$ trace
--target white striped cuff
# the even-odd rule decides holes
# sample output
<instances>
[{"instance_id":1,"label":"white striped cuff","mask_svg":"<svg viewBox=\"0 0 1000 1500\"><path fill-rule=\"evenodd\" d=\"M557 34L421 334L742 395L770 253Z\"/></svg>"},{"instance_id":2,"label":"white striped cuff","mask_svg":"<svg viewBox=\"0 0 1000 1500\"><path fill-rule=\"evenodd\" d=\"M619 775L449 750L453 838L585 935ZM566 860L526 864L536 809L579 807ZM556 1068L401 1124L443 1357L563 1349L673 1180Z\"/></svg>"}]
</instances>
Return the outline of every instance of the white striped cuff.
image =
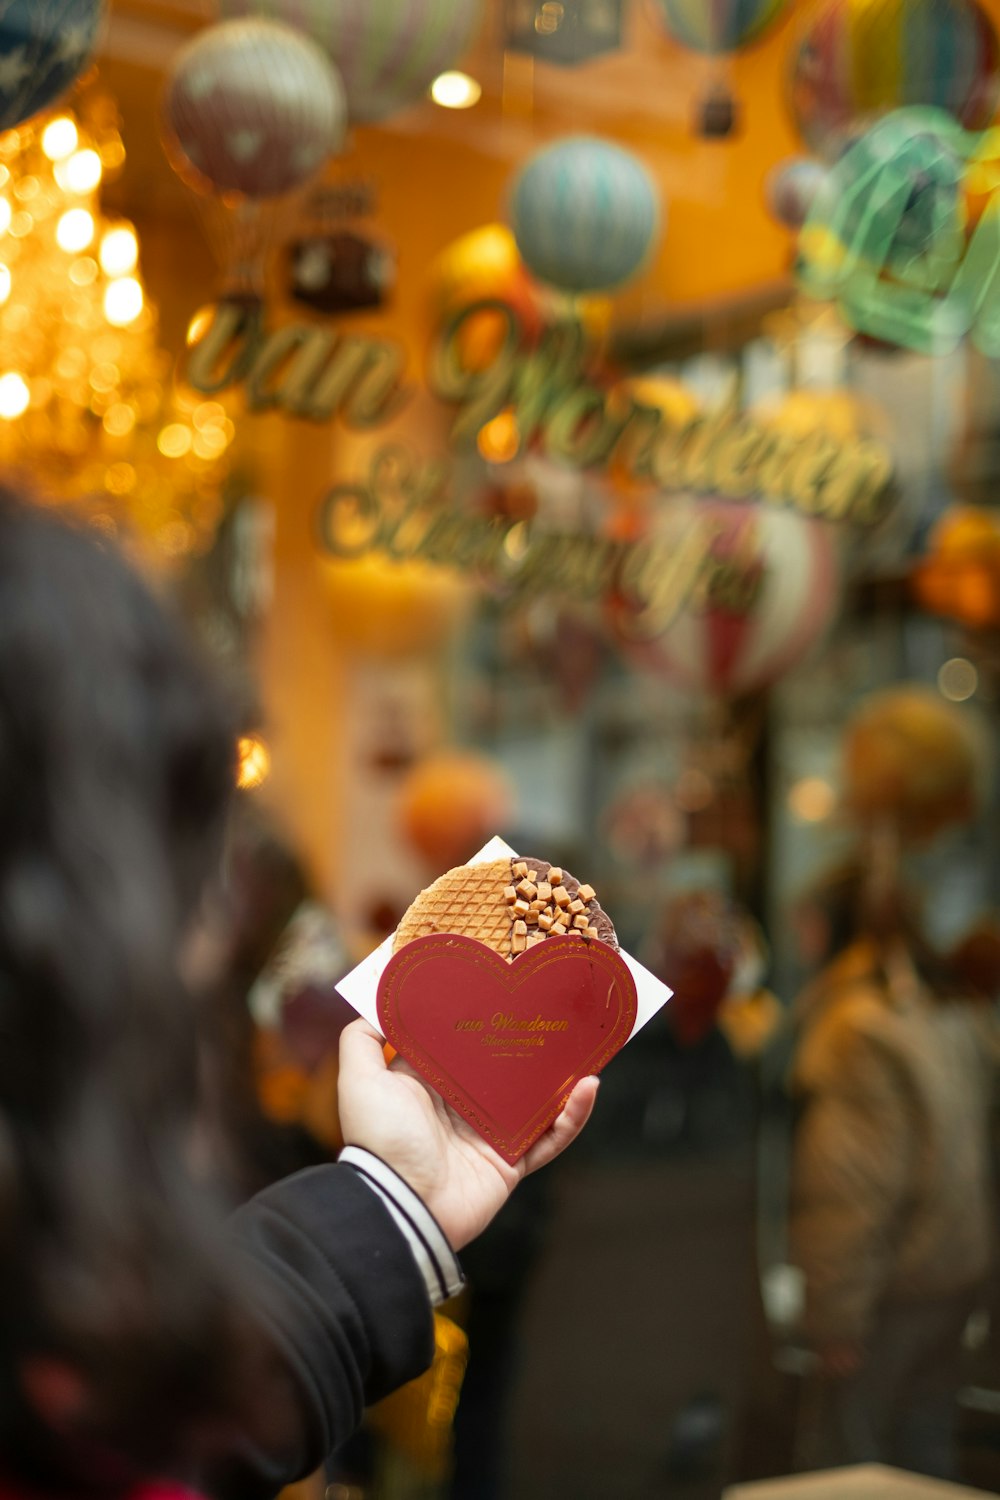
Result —
<instances>
[{"instance_id":1,"label":"white striped cuff","mask_svg":"<svg viewBox=\"0 0 1000 1500\"><path fill-rule=\"evenodd\" d=\"M464 1277L457 1259L440 1225L420 1198L397 1173L380 1158L360 1147L348 1146L339 1155L339 1162L352 1168L383 1201L407 1242L425 1282L432 1305L439 1305L457 1294L464 1286Z\"/></svg>"}]
</instances>

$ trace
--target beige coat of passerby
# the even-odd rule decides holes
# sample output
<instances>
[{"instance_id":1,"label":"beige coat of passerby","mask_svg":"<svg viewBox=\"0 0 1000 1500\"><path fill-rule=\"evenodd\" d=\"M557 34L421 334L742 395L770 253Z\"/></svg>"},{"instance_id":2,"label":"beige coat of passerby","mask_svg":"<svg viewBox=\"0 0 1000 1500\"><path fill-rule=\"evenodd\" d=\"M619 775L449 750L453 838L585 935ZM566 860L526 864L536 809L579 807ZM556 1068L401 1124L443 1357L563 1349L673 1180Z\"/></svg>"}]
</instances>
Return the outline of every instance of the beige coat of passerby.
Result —
<instances>
[{"instance_id":1,"label":"beige coat of passerby","mask_svg":"<svg viewBox=\"0 0 1000 1500\"><path fill-rule=\"evenodd\" d=\"M790 1258L805 1274L803 1333L813 1347L866 1341L881 1306L948 1297L978 1287L989 1270L991 1251L988 1121L995 1054L991 1015L983 1007L938 1001L917 983L886 984L874 945L860 941L847 950L809 987L797 1005L800 1035L791 1081L800 1109L793 1148Z\"/></svg>"}]
</instances>

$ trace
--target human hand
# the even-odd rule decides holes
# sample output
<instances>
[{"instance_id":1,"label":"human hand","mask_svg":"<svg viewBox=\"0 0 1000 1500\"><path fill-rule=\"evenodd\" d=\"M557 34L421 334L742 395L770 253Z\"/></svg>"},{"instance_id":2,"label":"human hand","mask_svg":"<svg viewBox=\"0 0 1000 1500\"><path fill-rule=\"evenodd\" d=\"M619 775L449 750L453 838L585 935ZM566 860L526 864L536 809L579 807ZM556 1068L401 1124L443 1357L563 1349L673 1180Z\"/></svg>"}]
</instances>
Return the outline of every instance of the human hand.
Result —
<instances>
[{"instance_id":1,"label":"human hand","mask_svg":"<svg viewBox=\"0 0 1000 1500\"><path fill-rule=\"evenodd\" d=\"M523 1177L552 1161L576 1138L592 1112L598 1086L597 1077L584 1078L575 1086L564 1109L550 1128L515 1165L507 1163L399 1057L387 1066L383 1040L363 1019L350 1024L341 1035L339 1091L340 1119L345 1144L365 1148L381 1158L402 1177L436 1217L454 1250L459 1250L485 1228Z\"/></svg>"}]
</instances>

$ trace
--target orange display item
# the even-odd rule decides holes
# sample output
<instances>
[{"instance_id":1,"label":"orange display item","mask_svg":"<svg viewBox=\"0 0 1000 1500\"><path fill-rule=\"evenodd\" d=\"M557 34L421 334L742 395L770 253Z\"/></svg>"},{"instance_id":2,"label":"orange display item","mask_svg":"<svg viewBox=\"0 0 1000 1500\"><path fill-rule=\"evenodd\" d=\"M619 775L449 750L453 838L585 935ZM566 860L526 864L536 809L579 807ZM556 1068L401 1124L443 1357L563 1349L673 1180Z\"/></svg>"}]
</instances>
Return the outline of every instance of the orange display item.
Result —
<instances>
[{"instance_id":1,"label":"orange display item","mask_svg":"<svg viewBox=\"0 0 1000 1500\"><path fill-rule=\"evenodd\" d=\"M973 507L956 507L945 514L932 535L930 553L917 567L912 576L913 591L918 602L929 611L978 629L1000 626L1000 519L990 512Z\"/></svg>"},{"instance_id":2,"label":"orange display item","mask_svg":"<svg viewBox=\"0 0 1000 1500\"><path fill-rule=\"evenodd\" d=\"M399 818L407 839L433 866L446 867L464 863L496 828L504 826L510 819L514 802L512 788L500 768L487 757L467 751L449 750L427 757L410 772L400 792Z\"/></svg>"}]
</instances>

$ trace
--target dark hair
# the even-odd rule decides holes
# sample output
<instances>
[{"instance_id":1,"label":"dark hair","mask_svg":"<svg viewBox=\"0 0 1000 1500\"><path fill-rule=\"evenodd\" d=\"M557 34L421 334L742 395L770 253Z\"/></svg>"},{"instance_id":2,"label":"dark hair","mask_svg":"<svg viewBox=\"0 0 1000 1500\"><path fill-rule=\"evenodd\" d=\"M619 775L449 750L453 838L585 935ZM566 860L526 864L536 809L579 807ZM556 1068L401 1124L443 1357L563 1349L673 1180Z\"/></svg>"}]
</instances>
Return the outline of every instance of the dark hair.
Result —
<instances>
[{"instance_id":1,"label":"dark hair","mask_svg":"<svg viewBox=\"0 0 1000 1500\"><path fill-rule=\"evenodd\" d=\"M109 544L6 490L0 490L0 1467L21 1468L49 1452L20 1396L24 1360L47 1354L81 1371L96 1414L95 1435L126 1453L152 1455L219 1385L234 1326L231 1279L213 1240L214 1188L196 1181L199 1126L197 1007L178 974L178 951L217 861L234 774L234 724L181 627Z\"/></svg>"}]
</instances>

